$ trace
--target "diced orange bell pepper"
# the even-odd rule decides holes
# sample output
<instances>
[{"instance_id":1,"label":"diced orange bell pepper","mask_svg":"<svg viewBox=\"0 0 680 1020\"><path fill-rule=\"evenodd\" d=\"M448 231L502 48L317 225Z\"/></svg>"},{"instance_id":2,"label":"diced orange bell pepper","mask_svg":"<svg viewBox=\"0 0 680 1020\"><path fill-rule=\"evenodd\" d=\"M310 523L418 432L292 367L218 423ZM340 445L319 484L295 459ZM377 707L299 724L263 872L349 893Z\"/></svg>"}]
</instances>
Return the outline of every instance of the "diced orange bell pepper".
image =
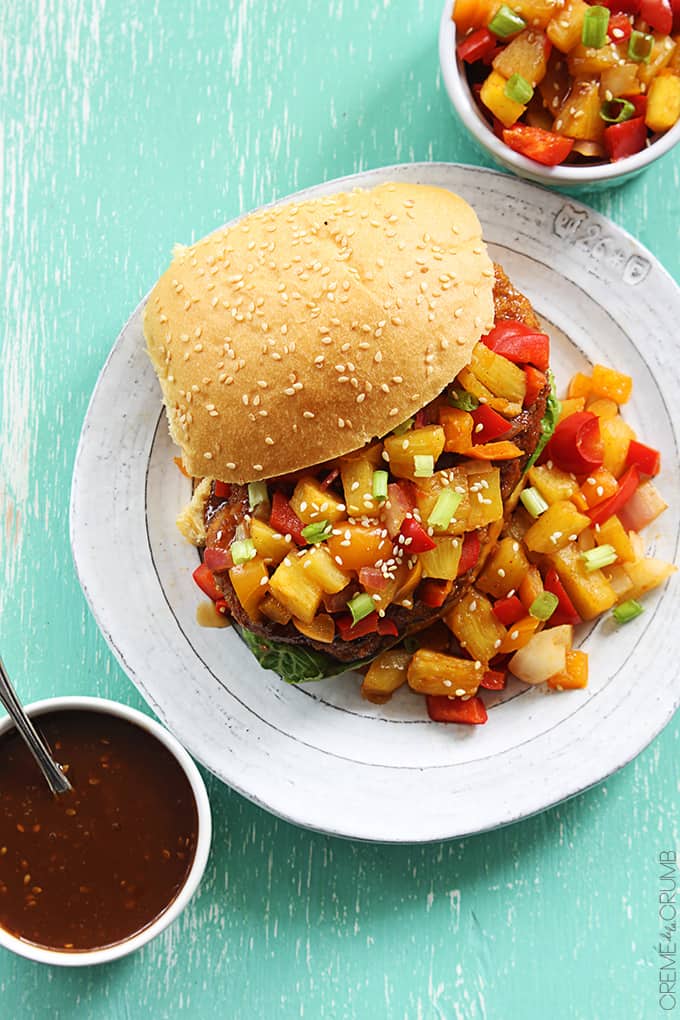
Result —
<instances>
[{"instance_id":1,"label":"diced orange bell pepper","mask_svg":"<svg viewBox=\"0 0 680 1020\"><path fill-rule=\"evenodd\" d=\"M439 421L444 430L446 440L444 448L445 452L461 453L472 446L472 437L474 421L470 413L454 407L442 406L439 410Z\"/></svg>"},{"instance_id":2,"label":"diced orange bell pepper","mask_svg":"<svg viewBox=\"0 0 680 1020\"><path fill-rule=\"evenodd\" d=\"M603 467L593 471L584 482L579 491L587 508L591 508L616 493L618 489L618 484L617 480L610 471Z\"/></svg>"},{"instance_id":3,"label":"diced orange bell pepper","mask_svg":"<svg viewBox=\"0 0 680 1020\"><path fill-rule=\"evenodd\" d=\"M507 635L498 650L498 654L506 654L514 652L525 646L538 628L540 621L528 615L512 626L509 630Z\"/></svg>"},{"instance_id":4,"label":"diced orange bell pepper","mask_svg":"<svg viewBox=\"0 0 680 1020\"><path fill-rule=\"evenodd\" d=\"M519 598L527 612L537 597L542 594L544 587L540 573L536 567L532 565L525 574L518 591Z\"/></svg>"},{"instance_id":5,"label":"diced orange bell pepper","mask_svg":"<svg viewBox=\"0 0 680 1020\"><path fill-rule=\"evenodd\" d=\"M511 460L523 454L522 449L512 442L508 441L498 441L474 446L462 452L464 456L474 459L488 461L503 460Z\"/></svg>"},{"instance_id":6,"label":"diced orange bell pepper","mask_svg":"<svg viewBox=\"0 0 680 1020\"><path fill-rule=\"evenodd\" d=\"M579 689L586 688L588 681L588 654L580 650L574 650L566 652L566 668L564 672L559 673L547 680L548 687L556 690Z\"/></svg>"}]
</instances>

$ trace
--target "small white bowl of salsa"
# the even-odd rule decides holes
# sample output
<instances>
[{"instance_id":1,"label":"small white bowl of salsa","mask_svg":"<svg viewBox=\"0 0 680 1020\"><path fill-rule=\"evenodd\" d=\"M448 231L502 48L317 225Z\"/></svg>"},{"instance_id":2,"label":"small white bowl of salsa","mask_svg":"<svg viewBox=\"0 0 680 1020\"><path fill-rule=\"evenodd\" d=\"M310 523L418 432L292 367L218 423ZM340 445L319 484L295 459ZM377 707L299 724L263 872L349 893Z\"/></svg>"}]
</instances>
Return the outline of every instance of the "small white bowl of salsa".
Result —
<instances>
[{"instance_id":1,"label":"small white bowl of salsa","mask_svg":"<svg viewBox=\"0 0 680 1020\"><path fill-rule=\"evenodd\" d=\"M455 0L465 5L460 29L453 20L454 0L446 1L440 22L439 53L444 84L457 115L481 148L497 163L520 176L546 186L576 190L616 186L638 174L680 141L680 118L665 131L651 130L647 122L651 103L658 112L661 97L670 96L670 106L680 101L680 44L672 36L652 31L640 18L641 3L665 6L671 0L607 0L611 8L585 4L584 0L508 0ZM545 44L545 60L531 61L531 45ZM538 150L539 158L563 160L548 166L524 153ZM664 97L662 117L670 121L674 113ZM519 39L531 41L529 46L509 45ZM593 137L570 139L566 131ZM601 46L584 47L584 37ZM496 114L481 100L482 95L495 107ZM680 22L680 4L671 16ZM513 54L521 49L515 72ZM606 87L611 78L617 94ZM619 80L627 74L632 76L631 83ZM551 37L560 43L561 51L553 44ZM652 85L657 77L668 80Z\"/></svg>"}]
</instances>

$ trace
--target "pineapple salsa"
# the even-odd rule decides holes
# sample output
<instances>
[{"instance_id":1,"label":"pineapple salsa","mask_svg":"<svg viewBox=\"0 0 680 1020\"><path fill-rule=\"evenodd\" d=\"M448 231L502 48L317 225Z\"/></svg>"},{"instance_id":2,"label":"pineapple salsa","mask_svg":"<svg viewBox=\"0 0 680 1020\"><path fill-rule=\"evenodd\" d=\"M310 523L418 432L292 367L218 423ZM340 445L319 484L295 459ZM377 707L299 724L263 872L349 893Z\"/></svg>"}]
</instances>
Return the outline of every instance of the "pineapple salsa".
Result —
<instances>
[{"instance_id":1,"label":"pineapple salsa","mask_svg":"<svg viewBox=\"0 0 680 1020\"><path fill-rule=\"evenodd\" d=\"M675 0L602 0L602 5L574 0L455 0L452 16L457 28L459 60L465 65L473 94L494 131L510 148L539 163L550 166L565 162L616 161L640 151L680 120L680 4Z\"/></svg>"},{"instance_id":2,"label":"pineapple salsa","mask_svg":"<svg viewBox=\"0 0 680 1020\"><path fill-rule=\"evenodd\" d=\"M244 487L212 482L212 501L228 500L229 514L223 516L193 577L221 613L228 610L219 581L226 574L242 607L254 623L265 617L321 643L357 641L378 634L387 645L363 671L362 696L382 704L402 685L426 697L428 714L435 721L480 724L488 719L482 692L504 689L509 672L524 682L563 691L588 685L587 654L573 648L574 627L610 611L619 625L643 613L642 596L665 581L676 567L647 556L640 532L667 507L651 479L659 472L659 452L639 442L618 411L631 395L631 378L598 364L589 376L576 374L561 405L551 397L544 421L553 418L529 461L519 445L523 411L546 386L548 337L518 322L502 321L476 347L470 364L438 399L383 439L321 468L316 475L301 473ZM416 613L425 606L428 626L411 628L406 639L395 621L398 613ZM432 609L441 609L441 617L432 624Z\"/></svg>"}]
</instances>

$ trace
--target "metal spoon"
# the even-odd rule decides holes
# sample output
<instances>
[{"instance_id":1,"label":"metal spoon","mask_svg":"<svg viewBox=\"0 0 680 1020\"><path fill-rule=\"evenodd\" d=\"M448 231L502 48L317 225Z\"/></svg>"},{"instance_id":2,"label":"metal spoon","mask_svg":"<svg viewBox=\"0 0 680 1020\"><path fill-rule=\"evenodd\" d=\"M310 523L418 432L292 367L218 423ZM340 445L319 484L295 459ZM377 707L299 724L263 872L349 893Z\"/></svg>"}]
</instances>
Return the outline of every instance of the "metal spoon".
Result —
<instances>
[{"instance_id":1,"label":"metal spoon","mask_svg":"<svg viewBox=\"0 0 680 1020\"><path fill-rule=\"evenodd\" d=\"M51 790L55 794L61 794L70 791L72 787L62 770L60 765L54 761L49 749L36 730L21 704L7 673L1 657L0 658L0 701L8 713L39 767Z\"/></svg>"}]
</instances>

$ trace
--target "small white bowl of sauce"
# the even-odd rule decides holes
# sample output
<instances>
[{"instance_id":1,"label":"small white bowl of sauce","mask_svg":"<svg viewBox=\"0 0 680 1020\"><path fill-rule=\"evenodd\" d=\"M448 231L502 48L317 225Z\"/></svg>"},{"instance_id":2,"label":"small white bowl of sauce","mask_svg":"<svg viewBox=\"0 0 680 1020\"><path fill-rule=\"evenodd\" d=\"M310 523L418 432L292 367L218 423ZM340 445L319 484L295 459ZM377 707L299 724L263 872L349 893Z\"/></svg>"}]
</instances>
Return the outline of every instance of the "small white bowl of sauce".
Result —
<instances>
[{"instance_id":1,"label":"small white bowl of sauce","mask_svg":"<svg viewBox=\"0 0 680 1020\"><path fill-rule=\"evenodd\" d=\"M211 841L211 815L206 789L197 767L182 746L161 725L140 712L116 702L90 697L60 697L30 704L26 709L71 780L73 791L54 797L9 719L0 722L0 946L38 962L66 966L81 966L108 962L137 950L169 926L181 913L197 889L206 865Z\"/></svg>"}]
</instances>

